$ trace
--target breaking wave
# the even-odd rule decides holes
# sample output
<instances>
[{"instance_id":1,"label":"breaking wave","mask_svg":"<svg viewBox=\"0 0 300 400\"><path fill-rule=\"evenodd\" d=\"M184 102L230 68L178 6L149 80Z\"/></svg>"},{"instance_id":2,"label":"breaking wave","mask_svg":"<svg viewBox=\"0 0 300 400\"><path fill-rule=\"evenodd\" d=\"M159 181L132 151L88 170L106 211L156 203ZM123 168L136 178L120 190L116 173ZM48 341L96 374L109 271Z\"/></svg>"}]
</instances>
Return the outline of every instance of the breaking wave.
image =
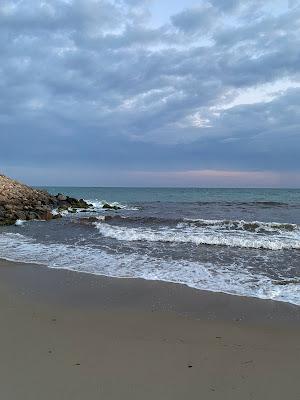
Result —
<instances>
[{"instance_id":1,"label":"breaking wave","mask_svg":"<svg viewBox=\"0 0 300 400\"><path fill-rule=\"evenodd\" d=\"M95 222L94 224L102 236L111 238L122 241L140 241L161 242L184 243L193 243L197 245L213 245L274 250L295 249L300 249L300 230L298 225L294 224L284 224L272 222L268 223L255 221L254 222L238 221L216 220L205 220L201 219L177 221L175 225L169 225L163 224L156 226L151 225L147 226L146 222L153 224L158 221L153 219L139 220L143 223L139 226L132 226L117 224L117 225L106 223L110 221L122 221L122 218L116 219L110 217L101 222ZM123 220L129 222L137 221L137 219L128 218Z\"/></svg>"},{"instance_id":2,"label":"breaking wave","mask_svg":"<svg viewBox=\"0 0 300 400\"><path fill-rule=\"evenodd\" d=\"M111 215L103 217L105 222L120 223L129 223L145 225L178 225L178 227L188 225L201 228L201 227L215 229L248 231L258 233L277 233L297 231L300 233L300 228L298 224L271 222L252 221L236 220L219 220L197 219L190 219L186 218L180 219L170 219L155 217L124 216L119 215Z\"/></svg>"},{"instance_id":3,"label":"breaking wave","mask_svg":"<svg viewBox=\"0 0 300 400\"><path fill-rule=\"evenodd\" d=\"M248 296L287 302L300 305L300 285L291 285L283 286L276 284L268 277L262 274L253 273L243 265L232 264L216 268L212 263L201 263L185 260L175 260L170 258L162 259L138 253L122 254L114 253L84 245L83 246L51 243L44 244L18 233L1 233L0 238L0 252L1 258L13 261L42 264L51 268L66 269L92 274L123 278L139 278L184 284L193 288L237 295Z\"/></svg>"},{"instance_id":4,"label":"breaking wave","mask_svg":"<svg viewBox=\"0 0 300 400\"><path fill-rule=\"evenodd\" d=\"M259 233L277 233L297 231L298 230L300 234L299 226L296 224L285 223L271 222L251 221L237 220L215 220L195 219L191 220L185 219L185 222L190 222L196 226L203 227L211 227L220 229L237 230Z\"/></svg>"}]
</instances>

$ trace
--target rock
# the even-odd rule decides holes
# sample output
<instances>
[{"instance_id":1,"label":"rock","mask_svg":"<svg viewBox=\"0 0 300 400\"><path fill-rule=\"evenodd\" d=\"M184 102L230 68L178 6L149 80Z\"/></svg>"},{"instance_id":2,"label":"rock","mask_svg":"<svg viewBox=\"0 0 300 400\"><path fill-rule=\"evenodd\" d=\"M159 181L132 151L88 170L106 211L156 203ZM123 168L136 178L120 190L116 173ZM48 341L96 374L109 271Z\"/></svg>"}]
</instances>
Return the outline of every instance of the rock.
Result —
<instances>
[{"instance_id":1,"label":"rock","mask_svg":"<svg viewBox=\"0 0 300 400\"><path fill-rule=\"evenodd\" d=\"M67 210L71 209L71 212L76 212L77 209L87 209L91 206L82 199L78 200L59 193L57 196L50 195L48 192L31 188L28 186L0 174L0 225L10 225L15 223L17 219L28 220L32 220L36 219L43 220L47 220L61 218L60 214L53 215L51 211L57 208L61 210Z\"/></svg>"},{"instance_id":2,"label":"rock","mask_svg":"<svg viewBox=\"0 0 300 400\"><path fill-rule=\"evenodd\" d=\"M56 197L57 201L57 206L59 210L68 210L69 212L69 209L75 210L80 209L87 209L91 206L82 199L78 200L74 198L68 196L64 196L60 194L59 193Z\"/></svg>"},{"instance_id":3,"label":"rock","mask_svg":"<svg viewBox=\"0 0 300 400\"><path fill-rule=\"evenodd\" d=\"M70 197L67 197L67 201L71 206L71 207L75 208L79 208L86 209L90 207L88 203L87 203L82 199L78 200Z\"/></svg>"},{"instance_id":4,"label":"rock","mask_svg":"<svg viewBox=\"0 0 300 400\"><path fill-rule=\"evenodd\" d=\"M39 217L37 213L33 212L29 212L26 216L26 219L29 220L39 219Z\"/></svg>"},{"instance_id":5,"label":"rock","mask_svg":"<svg viewBox=\"0 0 300 400\"><path fill-rule=\"evenodd\" d=\"M59 193L56 197L58 199L56 200L62 201L66 201L67 200L67 196L64 195Z\"/></svg>"},{"instance_id":6,"label":"rock","mask_svg":"<svg viewBox=\"0 0 300 400\"><path fill-rule=\"evenodd\" d=\"M274 285L278 285L283 286L291 284L300 284L300 279L287 279L289 280L273 281L273 282Z\"/></svg>"},{"instance_id":7,"label":"rock","mask_svg":"<svg viewBox=\"0 0 300 400\"><path fill-rule=\"evenodd\" d=\"M26 220L26 213L23 211L19 210L15 213L15 217L20 220Z\"/></svg>"},{"instance_id":8,"label":"rock","mask_svg":"<svg viewBox=\"0 0 300 400\"><path fill-rule=\"evenodd\" d=\"M0 226L3 225L3 226L8 225L14 225L16 223L16 219L11 217L9 217L2 219L0 217Z\"/></svg>"},{"instance_id":9,"label":"rock","mask_svg":"<svg viewBox=\"0 0 300 400\"><path fill-rule=\"evenodd\" d=\"M53 216L51 212L50 211L46 211L44 214L40 214L39 217L42 220L48 221L54 218L53 217Z\"/></svg>"},{"instance_id":10,"label":"rock","mask_svg":"<svg viewBox=\"0 0 300 400\"><path fill-rule=\"evenodd\" d=\"M119 210L122 208L120 207L115 205L111 205L107 203L103 204L102 208L105 209Z\"/></svg>"}]
</instances>

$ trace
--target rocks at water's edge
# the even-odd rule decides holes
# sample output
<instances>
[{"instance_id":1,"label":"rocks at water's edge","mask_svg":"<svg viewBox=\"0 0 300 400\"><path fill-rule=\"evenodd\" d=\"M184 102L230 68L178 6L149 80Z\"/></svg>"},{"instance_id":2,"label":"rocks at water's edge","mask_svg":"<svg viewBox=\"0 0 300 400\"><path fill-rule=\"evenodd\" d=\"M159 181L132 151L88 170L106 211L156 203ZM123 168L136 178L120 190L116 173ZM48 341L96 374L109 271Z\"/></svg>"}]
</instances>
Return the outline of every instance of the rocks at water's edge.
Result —
<instances>
[{"instance_id":1,"label":"rocks at water's edge","mask_svg":"<svg viewBox=\"0 0 300 400\"><path fill-rule=\"evenodd\" d=\"M300 279L286 279L288 280L273 281L273 284L276 285L283 286L293 284L300 284Z\"/></svg>"},{"instance_id":2,"label":"rocks at water's edge","mask_svg":"<svg viewBox=\"0 0 300 400\"><path fill-rule=\"evenodd\" d=\"M61 211L68 210L69 212L73 212L77 210L78 209L87 209L91 206L82 199L78 200L78 199L67 196L60 194L56 195L58 196L54 196L56 200L57 204L57 208L59 212Z\"/></svg>"},{"instance_id":3,"label":"rocks at water's edge","mask_svg":"<svg viewBox=\"0 0 300 400\"><path fill-rule=\"evenodd\" d=\"M111 205L107 203L104 203L102 207L104 209L120 210L122 208L116 205Z\"/></svg>"},{"instance_id":4,"label":"rocks at water's edge","mask_svg":"<svg viewBox=\"0 0 300 400\"><path fill-rule=\"evenodd\" d=\"M12 225L18 220L31 220L35 219L42 220L48 220L60 218L62 211L74 212L78 209L87 209L91 206L82 199L78 200L74 198L60 194L54 196L45 191L34 189L26 185L22 184L3 175L0 175L0 225ZM58 213L51 213L55 208Z\"/></svg>"}]
</instances>

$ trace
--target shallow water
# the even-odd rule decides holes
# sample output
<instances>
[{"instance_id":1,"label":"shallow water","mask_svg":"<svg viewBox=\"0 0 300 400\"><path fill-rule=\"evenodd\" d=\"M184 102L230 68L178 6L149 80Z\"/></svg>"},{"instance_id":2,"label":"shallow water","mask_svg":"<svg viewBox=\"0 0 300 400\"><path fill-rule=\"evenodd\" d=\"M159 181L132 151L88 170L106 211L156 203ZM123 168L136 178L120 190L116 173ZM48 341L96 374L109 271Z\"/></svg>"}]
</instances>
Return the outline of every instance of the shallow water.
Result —
<instances>
[{"instance_id":1,"label":"shallow water","mask_svg":"<svg viewBox=\"0 0 300 400\"><path fill-rule=\"evenodd\" d=\"M166 189L98 188L46 188L53 193L61 192L72 196L86 199L94 205L92 212L72 214L58 220L47 222L34 221L0 229L0 257L18 261L42 263L54 268L65 268L90 273L122 277L135 277L181 283L201 289L289 302L300 305L300 253L300 190L257 189ZM120 211L106 211L101 207L105 202L121 205ZM282 280L290 284L278 285Z\"/></svg>"}]
</instances>

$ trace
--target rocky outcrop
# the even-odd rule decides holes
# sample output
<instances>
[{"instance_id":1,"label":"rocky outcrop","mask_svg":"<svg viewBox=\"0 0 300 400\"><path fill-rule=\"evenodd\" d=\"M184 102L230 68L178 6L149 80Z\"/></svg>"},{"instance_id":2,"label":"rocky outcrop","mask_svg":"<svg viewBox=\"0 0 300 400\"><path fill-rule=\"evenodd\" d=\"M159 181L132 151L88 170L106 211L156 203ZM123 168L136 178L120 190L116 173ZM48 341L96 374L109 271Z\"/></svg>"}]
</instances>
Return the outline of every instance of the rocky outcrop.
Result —
<instances>
[{"instance_id":1,"label":"rocky outcrop","mask_svg":"<svg viewBox=\"0 0 300 400\"><path fill-rule=\"evenodd\" d=\"M31 220L35 219L40 220L49 220L61 217L61 212L66 210L74 213L77 209L86 209L91 206L82 199L78 200L62 194L54 196L45 191L35 189L0 174L0 225L9 225L13 224L18 220ZM55 209L57 209L56 213L51 212Z\"/></svg>"},{"instance_id":2,"label":"rocky outcrop","mask_svg":"<svg viewBox=\"0 0 300 400\"><path fill-rule=\"evenodd\" d=\"M119 210L122 208L116 205L111 205L107 203L104 203L102 207L104 209Z\"/></svg>"}]
</instances>

